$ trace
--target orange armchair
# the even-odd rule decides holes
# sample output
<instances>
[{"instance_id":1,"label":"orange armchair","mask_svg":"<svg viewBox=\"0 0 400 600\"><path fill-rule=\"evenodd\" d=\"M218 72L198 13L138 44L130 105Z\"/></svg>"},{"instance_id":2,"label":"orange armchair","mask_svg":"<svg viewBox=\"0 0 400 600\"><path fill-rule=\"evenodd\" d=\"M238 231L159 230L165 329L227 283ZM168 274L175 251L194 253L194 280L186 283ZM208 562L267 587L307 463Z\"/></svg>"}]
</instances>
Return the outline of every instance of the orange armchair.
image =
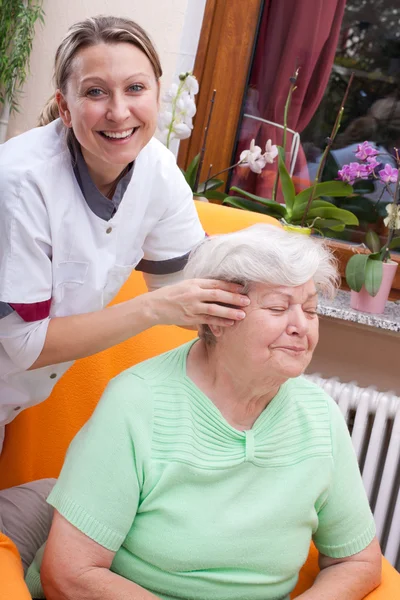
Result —
<instances>
[{"instance_id":1,"label":"orange armchair","mask_svg":"<svg viewBox=\"0 0 400 600\"><path fill-rule=\"evenodd\" d=\"M66 450L72 438L91 415L108 381L118 373L136 363L173 348L193 338L195 334L180 328L163 326L153 328L115 347L91 357L77 361L56 386L48 400L21 413L6 429L6 437L3 452L0 458L0 489L46 477L57 477L61 468ZM275 220L266 216L205 203L197 202L197 209L205 230L210 234L230 232L258 222L267 222L277 224ZM30 597L23 580L22 568L15 546L4 536L0 535L0 600L26 600ZM400 600L400 576L383 558L383 584L368 596L368 600ZM318 572L316 549L311 545L309 557L301 571L298 584L293 593L293 598L311 586ZM146 290L141 273L134 272L115 299L115 303L124 301Z\"/></svg>"}]
</instances>

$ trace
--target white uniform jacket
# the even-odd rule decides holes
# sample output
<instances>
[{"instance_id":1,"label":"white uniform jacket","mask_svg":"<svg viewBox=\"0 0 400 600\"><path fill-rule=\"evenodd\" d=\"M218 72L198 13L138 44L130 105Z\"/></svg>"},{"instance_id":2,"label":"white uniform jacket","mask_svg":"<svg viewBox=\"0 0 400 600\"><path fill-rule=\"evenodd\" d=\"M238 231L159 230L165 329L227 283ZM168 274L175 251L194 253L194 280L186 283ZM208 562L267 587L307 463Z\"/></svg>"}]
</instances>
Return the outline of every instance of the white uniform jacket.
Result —
<instances>
[{"instance_id":1,"label":"white uniform jacket","mask_svg":"<svg viewBox=\"0 0 400 600\"><path fill-rule=\"evenodd\" d=\"M191 191L178 168L171 152L155 139L150 140L135 161L133 174L116 212L107 220L96 215L85 198L74 174L70 152L66 143L64 127L59 119L44 127L33 129L0 146L0 426L8 423L24 408L39 403L48 397L54 385L70 366L70 362L28 371L40 354L44 344L50 318L101 310L108 304L140 261L145 266L141 269L157 276L178 271L182 268L182 259L204 236L194 205Z\"/></svg>"}]
</instances>

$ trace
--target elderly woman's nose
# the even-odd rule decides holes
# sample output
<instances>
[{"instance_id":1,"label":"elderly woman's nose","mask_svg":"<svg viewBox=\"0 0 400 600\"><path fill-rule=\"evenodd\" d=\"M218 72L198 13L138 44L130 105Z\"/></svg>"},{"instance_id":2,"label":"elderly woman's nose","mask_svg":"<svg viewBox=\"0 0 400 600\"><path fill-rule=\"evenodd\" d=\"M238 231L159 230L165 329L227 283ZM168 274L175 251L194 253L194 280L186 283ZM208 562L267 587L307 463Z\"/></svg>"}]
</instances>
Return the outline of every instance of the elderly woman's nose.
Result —
<instances>
[{"instance_id":1,"label":"elderly woman's nose","mask_svg":"<svg viewBox=\"0 0 400 600\"><path fill-rule=\"evenodd\" d=\"M289 333L296 333L300 335L305 335L308 330L308 321L306 316L301 306L296 305L291 308L290 315L288 326Z\"/></svg>"}]
</instances>

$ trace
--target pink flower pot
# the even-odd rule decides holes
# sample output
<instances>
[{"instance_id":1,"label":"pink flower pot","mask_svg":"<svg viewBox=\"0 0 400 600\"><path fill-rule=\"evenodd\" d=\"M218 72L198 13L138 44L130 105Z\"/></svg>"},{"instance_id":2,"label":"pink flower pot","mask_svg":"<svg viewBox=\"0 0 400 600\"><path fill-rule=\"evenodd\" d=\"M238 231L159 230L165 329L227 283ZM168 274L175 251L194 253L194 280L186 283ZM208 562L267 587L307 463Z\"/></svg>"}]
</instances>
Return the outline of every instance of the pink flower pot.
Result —
<instances>
[{"instance_id":1,"label":"pink flower pot","mask_svg":"<svg viewBox=\"0 0 400 600\"><path fill-rule=\"evenodd\" d=\"M389 262L387 263L383 263L383 274L380 288L376 296L371 296L363 286L360 292L351 291L350 306L354 309L363 312L376 314L380 314L384 312L385 307L391 288L398 264L394 262Z\"/></svg>"}]
</instances>

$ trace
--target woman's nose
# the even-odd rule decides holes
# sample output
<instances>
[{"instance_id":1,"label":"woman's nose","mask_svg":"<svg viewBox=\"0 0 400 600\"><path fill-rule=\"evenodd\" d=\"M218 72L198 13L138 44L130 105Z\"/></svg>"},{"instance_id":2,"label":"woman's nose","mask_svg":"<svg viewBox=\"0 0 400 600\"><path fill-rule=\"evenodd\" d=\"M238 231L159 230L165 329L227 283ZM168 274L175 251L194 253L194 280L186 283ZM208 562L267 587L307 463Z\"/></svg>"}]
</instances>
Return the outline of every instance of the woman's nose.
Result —
<instances>
[{"instance_id":1,"label":"woman's nose","mask_svg":"<svg viewBox=\"0 0 400 600\"><path fill-rule=\"evenodd\" d=\"M293 306L290 312L290 316L288 326L288 334L298 334L299 336L303 336L307 333L308 329L308 321L306 316L301 306Z\"/></svg>"},{"instance_id":2,"label":"woman's nose","mask_svg":"<svg viewBox=\"0 0 400 600\"><path fill-rule=\"evenodd\" d=\"M114 96L111 100L108 106L106 115L107 119L116 122L121 122L126 120L130 116L130 112L129 105L125 98L118 96Z\"/></svg>"}]
</instances>

